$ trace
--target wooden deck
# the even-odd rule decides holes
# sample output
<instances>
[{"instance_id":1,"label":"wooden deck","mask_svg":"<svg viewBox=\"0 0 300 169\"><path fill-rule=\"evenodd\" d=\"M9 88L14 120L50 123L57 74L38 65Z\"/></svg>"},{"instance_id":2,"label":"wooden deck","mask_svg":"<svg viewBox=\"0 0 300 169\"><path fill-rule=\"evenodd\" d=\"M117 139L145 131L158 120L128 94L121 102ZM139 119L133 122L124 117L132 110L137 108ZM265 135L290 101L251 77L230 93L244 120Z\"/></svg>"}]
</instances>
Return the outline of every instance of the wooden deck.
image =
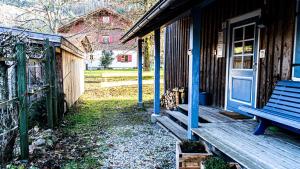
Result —
<instances>
[{"instance_id":1,"label":"wooden deck","mask_svg":"<svg viewBox=\"0 0 300 169\"><path fill-rule=\"evenodd\" d=\"M290 137L282 133L271 134L270 132L264 135L257 136L252 134L257 124L255 121L247 122L218 123L209 123L203 124L197 129L193 129L193 132L201 138L209 143L245 167L251 169L296 169L300 168L300 144L299 139Z\"/></svg>"},{"instance_id":2,"label":"wooden deck","mask_svg":"<svg viewBox=\"0 0 300 169\"><path fill-rule=\"evenodd\" d=\"M253 134L256 126L257 122L253 120L235 120L218 113L223 110L200 106L199 116L210 123L200 123L198 128L193 130L194 133L214 147L228 156L246 168L251 169L300 169L300 135L287 134L280 132L272 132L267 130L266 134L257 136ZM166 112L169 117L163 116L157 121L162 121L164 127L168 129L180 139L186 139L186 129L180 124L187 125L187 116L184 114L179 114L182 112L172 112ZM180 105L180 109L187 110L187 105Z\"/></svg>"}]
</instances>

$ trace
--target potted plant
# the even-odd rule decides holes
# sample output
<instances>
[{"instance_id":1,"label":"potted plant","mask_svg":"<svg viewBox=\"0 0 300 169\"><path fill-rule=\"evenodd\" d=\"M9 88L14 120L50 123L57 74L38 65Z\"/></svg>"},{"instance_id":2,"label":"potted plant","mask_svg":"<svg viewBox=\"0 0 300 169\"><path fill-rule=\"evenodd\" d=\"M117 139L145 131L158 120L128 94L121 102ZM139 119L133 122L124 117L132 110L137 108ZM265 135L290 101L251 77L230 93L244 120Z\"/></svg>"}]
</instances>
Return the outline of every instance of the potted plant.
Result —
<instances>
[{"instance_id":1,"label":"potted plant","mask_svg":"<svg viewBox=\"0 0 300 169\"><path fill-rule=\"evenodd\" d=\"M210 156L212 156L212 154L207 145L204 141L185 141L181 142L177 142L176 147L176 157L177 169L189 169L200 168L201 164L201 162Z\"/></svg>"},{"instance_id":2,"label":"potted plant","mask_svg":"<svg viewBox=\"0 0 300 169\"><path fill-rule=\"evenodd\" d=\"M232 162L228 163L222 159L218 157L212 157L208 158L204 161L201 162L201 169L241 169L241 166L237 163Z\"/></svg>"}]
</instances>

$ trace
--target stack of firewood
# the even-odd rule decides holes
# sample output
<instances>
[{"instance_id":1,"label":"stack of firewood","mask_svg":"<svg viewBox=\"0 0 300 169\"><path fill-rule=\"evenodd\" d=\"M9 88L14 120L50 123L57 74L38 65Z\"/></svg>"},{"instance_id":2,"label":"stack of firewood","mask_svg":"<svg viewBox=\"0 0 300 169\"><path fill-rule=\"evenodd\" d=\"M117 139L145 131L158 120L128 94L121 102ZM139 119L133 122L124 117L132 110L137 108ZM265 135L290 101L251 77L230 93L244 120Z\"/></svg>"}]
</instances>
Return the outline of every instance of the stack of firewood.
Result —
<instances>
[{"instance_id":1,"label":"stack of firewood","mask_svg":"<svg viewBox=\"0 0 300 169\"><path fill-rule=\"evenodd\" d=\"M183 88L178 88L178 87L171 90L167 90L166 93L162 96L161 101L161 106L167 108L165 109L171 110L176 109L179 104L184 104L186 101L186 90Z\"/></svg>"}]
</instances>

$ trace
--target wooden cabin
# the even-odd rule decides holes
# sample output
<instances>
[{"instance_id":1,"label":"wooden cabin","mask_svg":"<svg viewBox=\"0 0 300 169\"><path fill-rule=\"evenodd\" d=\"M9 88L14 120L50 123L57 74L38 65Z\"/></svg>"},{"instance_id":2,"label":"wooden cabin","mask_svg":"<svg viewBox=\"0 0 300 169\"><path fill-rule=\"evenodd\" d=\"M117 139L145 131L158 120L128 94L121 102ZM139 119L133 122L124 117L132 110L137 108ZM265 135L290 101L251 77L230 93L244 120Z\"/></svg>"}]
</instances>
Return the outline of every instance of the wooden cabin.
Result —
<instances>
[{"instance_id":1,"label":"wooden cabin","mask_svg":"<svg viewBox=\"0 0 300 169\"><path fill-rule=\"evenodd\" d=\"M55 46L56 52L55 51L56 56L57 78L59 83L58 88L58 96L59 94L58 103L59 103L58 108L59 111L64 111L58 114L61 115L71 106L75 103L84 92L84 74L85 66L83 52L74 45L67 40L62 36L35 32L19 29L14 28L0 27L0 32L11 32L14 34L22 34L27 37L31 40L33 44L39 44L44 45L46 39L49 39L50 43Z\"/></svg>"},{"instance_id":2,"label":"wooden cabin","mask_svg":"<svg viewBox=\"0 0 300 169\"><path fill-rule=\"evenodd\" d=\"M243 111L239 108L245 106L253 109L262 108L267 105L277 83L282 80L289 82L299 81L300 73L299 63L300 59L300 18L298 10L300 5L299 0L202 0L198 1L188 0L183 1L177 0L161 0L137 22L122 38L124 43L134 38L138 38L139 97L138 104L143 106L142 91L142 49L143 37L154 30L155 42L155 86L154 107L151 119L170 131L179 139L194 139L199 138L207 142L212 147L216 154L224 154L231 159L239 163L244 167L256 169L263 168L300 168L299 160L300 150L299 134L291 134L285 130L274 132L267 130L267 135L253 135L257 121L252 119L253 115ZM164 56L165 60L165 89L172 89L176 87L183 87L188 88L188 104L178 106L178 111L161 110L159 103L160 99L159 92L160 36L164 36L165 42ZM200 90L209 93L210 105L199 105ZM281 107L289 107L290 105L280 106L280 111L296 115L297 126L299 123L299 111L290 112ZM228 114L246 115L251 118L234 118ZM166 28L165 34L161 35L162 28ZM296 101L292 103L298 105L300 100ZM286 114L281 118L288 118Z\"/></svg>"}]
</instances>

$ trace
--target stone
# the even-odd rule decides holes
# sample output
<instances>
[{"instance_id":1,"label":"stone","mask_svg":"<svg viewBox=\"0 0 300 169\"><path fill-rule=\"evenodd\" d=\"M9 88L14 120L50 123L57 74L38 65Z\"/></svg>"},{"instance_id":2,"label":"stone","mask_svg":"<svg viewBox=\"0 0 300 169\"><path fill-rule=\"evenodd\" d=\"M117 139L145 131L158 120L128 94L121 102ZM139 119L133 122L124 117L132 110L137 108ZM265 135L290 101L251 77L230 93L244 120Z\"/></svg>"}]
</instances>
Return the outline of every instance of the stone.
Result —
<instances>
[{"instance_id":1,"label":"stone","mask_svg":"<svg viewBox=\"0 0 300 169\"><path fill-rule=\"evenodd\" d=\"M38 146L42 146L46 144L46 140L42 138L39 139L33 142L34 145Z\"/></svg>"}]
</instances>

